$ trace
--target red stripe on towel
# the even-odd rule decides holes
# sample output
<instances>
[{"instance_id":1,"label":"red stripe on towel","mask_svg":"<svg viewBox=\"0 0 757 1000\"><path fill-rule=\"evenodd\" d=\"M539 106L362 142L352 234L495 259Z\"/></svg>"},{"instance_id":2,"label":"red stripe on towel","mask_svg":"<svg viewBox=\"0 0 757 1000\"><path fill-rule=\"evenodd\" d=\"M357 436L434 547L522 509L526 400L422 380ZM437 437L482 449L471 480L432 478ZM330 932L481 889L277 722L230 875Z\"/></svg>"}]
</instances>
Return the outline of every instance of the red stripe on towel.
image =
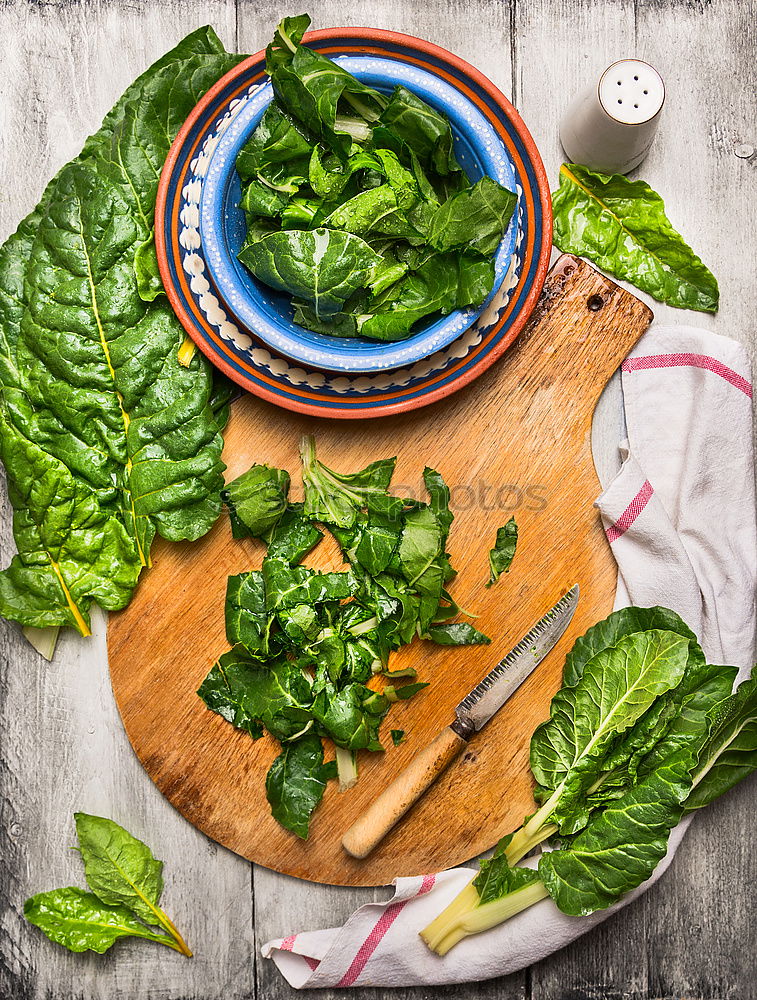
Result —
<instances>
[{"instance_id":1,"label":"red stripe on towel","mask_svg":"<svg viewBox=\"0 0 757 1000\"><path fill-rule=\"evenodd\" d=\"M279 950L292 952L297 935L292 935L282 940L279 946ZM298 954L298 957L302 959L309 967L311 971L318 967L320 960L315 959L310 956Z\"/></svg>"},{"instance_id":2,"label":"red stripe on towel","mask_svg":"<svg viewBox=\"0 0 757 1000\"><path fill-rule=\"evenodd\" d=\"M637 494L615 523L606 529L606 536L611 544L626 532L645 508L654 491L649 481L645 481Z\"/></svg>"},{"instance_id":3,"label":"red stripe on towel","mask_svg":"<svg viewBox=\"0 0 757 1000\"><path fill-rule=\"evenodd\" d=\"M406 899L390 905L385 910L361 945L350 966L342 978L335 986L339 987L346 987L352 985L357 979L375 950L405 905L412 900ZM435 875L426 875L418 892L418 896L429 892L435 883Z\"/></svg>"},{"instance_id":4,"label":"red stripe on towel","mask_svg":"<svg viewBox=\"0 0 757 1000\"><path fill-rule=\"evenodd\" d=\"M638 357L627 358L621 365L623 372L683 366L700 368L713 372L727 381L751 398L753 394L752 385L742 376L716 359L705 355L689 353Z\"/></svg>"}]
</instances>

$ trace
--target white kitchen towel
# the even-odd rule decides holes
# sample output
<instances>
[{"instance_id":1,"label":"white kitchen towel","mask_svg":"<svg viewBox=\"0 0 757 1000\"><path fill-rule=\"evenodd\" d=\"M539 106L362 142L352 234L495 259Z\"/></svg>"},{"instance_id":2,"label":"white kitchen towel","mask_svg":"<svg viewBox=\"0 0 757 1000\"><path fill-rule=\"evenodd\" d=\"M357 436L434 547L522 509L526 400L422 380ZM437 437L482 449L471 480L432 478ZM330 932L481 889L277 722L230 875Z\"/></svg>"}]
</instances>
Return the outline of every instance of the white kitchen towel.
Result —
<instances>
[{"instance_id":1,"label":"white kitchen towel","mask_svg":"<svg viewBox=\"0 0 757 1000\"><path fill-rule=\"evenodd\" d=\"M729 663L745 670L752 664L756 636L757 546L750 363L743 349L732 341L695 328L653 326L622 366L622 382L628 441L623 443L621 471L596 503L620 571L615 606L662 604L677 611L697 634L710 662ZM475 873L468 868L397 880L391 901L364 905L342 927L297 934L264 944L262 955L272 958L289 983L297 988L430 985L481 980L515 972L558 950L637 897L666 870L689 823L685 821L672 833L668 853L650 880L613 907L586 917L565 917L548 898L491 931L464 939L442 959L430 952L417 935L454 897Z\"/></svg>"}]
</instances>

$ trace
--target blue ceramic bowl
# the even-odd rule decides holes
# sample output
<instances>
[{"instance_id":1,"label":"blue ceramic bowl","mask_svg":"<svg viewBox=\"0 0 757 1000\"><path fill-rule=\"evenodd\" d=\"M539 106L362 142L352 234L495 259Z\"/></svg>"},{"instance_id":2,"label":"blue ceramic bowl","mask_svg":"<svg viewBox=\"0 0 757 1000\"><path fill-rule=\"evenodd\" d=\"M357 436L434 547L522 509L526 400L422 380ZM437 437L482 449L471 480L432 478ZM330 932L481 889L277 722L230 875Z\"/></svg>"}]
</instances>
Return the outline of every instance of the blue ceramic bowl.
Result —
<instances>
[{"instance_id":1,"label":"blue ceramic bowl","mask_svg":"<svg viewBox=\"0 0 757 1000\"><path fill-rule=\"evenodd\" d=\"M273 96L271 83L262 84L231 120L210 154L201 196L199 227L203 251L211 279L237 321L268 346L301 363L323 369L354 373L375 372L414 363L449 345L471 325L490 302L506 275L515 249L519 212L517 207L495 257L495 283L489 298L478 308L455 311L431 323L401 342L384 343L362 338L333 337L312 332L294 323L289 297L259 282L236 258L246 239L245 216L238 206L242 192L235 166L237 155L253 133ZM387 94L399 83L409 88L451 121L456 157L472 182L487 174L509 189L516 191L516 172L494 127L466 97L439 77L419 68L395 60L358 55L337 57L335 61L363 82Z\"/></svg>"}]
</instances>

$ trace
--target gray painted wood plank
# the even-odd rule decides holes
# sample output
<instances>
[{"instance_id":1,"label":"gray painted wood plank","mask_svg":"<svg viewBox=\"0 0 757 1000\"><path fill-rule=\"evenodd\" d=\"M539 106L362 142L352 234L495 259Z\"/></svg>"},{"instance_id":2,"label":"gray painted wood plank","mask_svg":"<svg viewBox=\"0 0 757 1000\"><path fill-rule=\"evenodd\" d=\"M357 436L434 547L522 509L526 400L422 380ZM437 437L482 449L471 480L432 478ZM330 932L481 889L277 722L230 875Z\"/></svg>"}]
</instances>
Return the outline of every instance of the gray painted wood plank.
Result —
<instances>
[{"instance_id":1,"label":"gray painted wood plank","mask_svg":"<svg viewBox=\"0 0 757 1000\"><path fill-rule=\"evenodd\" d=\"M660 16L659 4L639 4L637 20L637 53L659 67L666 80L668 108L648 162L639 170L665 198L669 216L719 278L722 305L716 317L683 314L668 308L656 310L663 321L699 324L742 342L757 361L757 329L754 322L754 296L757 278L754 238L757 225L757 154L746 160L735 153L740 144L757 145L753 101L757 88L754 13L749 4L676 4ZM757 871L751 828L757 805L757 782L753 779L698 815L659 891L645 901L648 935L649 990L651 996L681 995L705 998L747 998L757 996L757 959L746 943L755 939L753 892Z\"/></svg>"},{"instance_id":2,"label":"gray painted wood plank","mask_svg":"<svg viewBox=\"0 0 757 1000\"><path fill-rule=\"evenodd\" d=\"M242 1000L254 994L250 865L212 843L183 820L152 786L130 748L113 701L107 667L104 617L99 615L93 639L63 638L53 664L42 661L11 624L0 622L0 760L0 892L4 909L0 921L0 996L9 1000L56 998L91 1000ZM193 28L211 19L227 43L235 43L234 3L182 0L172 3L3 4L0 8L0 36L5 40L0 128L0 232L4 238L36 202L45 183L60 165L74 155L125 86L155 58ZM192 961L150 943L120 942L107 956L73 955L49 942L22 918L23 900L33 892L66 884L84 884L80 861L70 847L75 841L72 814L77 809L111 816L146 841L165 863L165 906L196 952ZM12 554L9 506L3 501L1 563L6 566Z\"/></svg>"}]
</instances>

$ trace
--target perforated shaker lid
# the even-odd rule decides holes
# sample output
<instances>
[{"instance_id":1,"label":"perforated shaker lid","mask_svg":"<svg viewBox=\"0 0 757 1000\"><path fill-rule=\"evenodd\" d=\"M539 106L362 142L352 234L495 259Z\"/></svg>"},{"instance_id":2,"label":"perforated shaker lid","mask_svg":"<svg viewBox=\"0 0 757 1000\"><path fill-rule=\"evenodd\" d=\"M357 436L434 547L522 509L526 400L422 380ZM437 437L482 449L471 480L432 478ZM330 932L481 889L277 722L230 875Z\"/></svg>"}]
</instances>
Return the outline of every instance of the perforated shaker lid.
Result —
<instances>
[{"instance_id":1,"label":"perforated shaker lid","mask_svg":"<svg viewBox=\"0 0 757 1000\"><path fill-rule=\"evenodd\" d=\"M605 70L599 82L599 99L606 113L618 122L629 125L639 125L649 121L661 110L665 96L664 82L656 69L644 61L633 59L625 59L614 63Z\"/></svg>"}]
</instances>

